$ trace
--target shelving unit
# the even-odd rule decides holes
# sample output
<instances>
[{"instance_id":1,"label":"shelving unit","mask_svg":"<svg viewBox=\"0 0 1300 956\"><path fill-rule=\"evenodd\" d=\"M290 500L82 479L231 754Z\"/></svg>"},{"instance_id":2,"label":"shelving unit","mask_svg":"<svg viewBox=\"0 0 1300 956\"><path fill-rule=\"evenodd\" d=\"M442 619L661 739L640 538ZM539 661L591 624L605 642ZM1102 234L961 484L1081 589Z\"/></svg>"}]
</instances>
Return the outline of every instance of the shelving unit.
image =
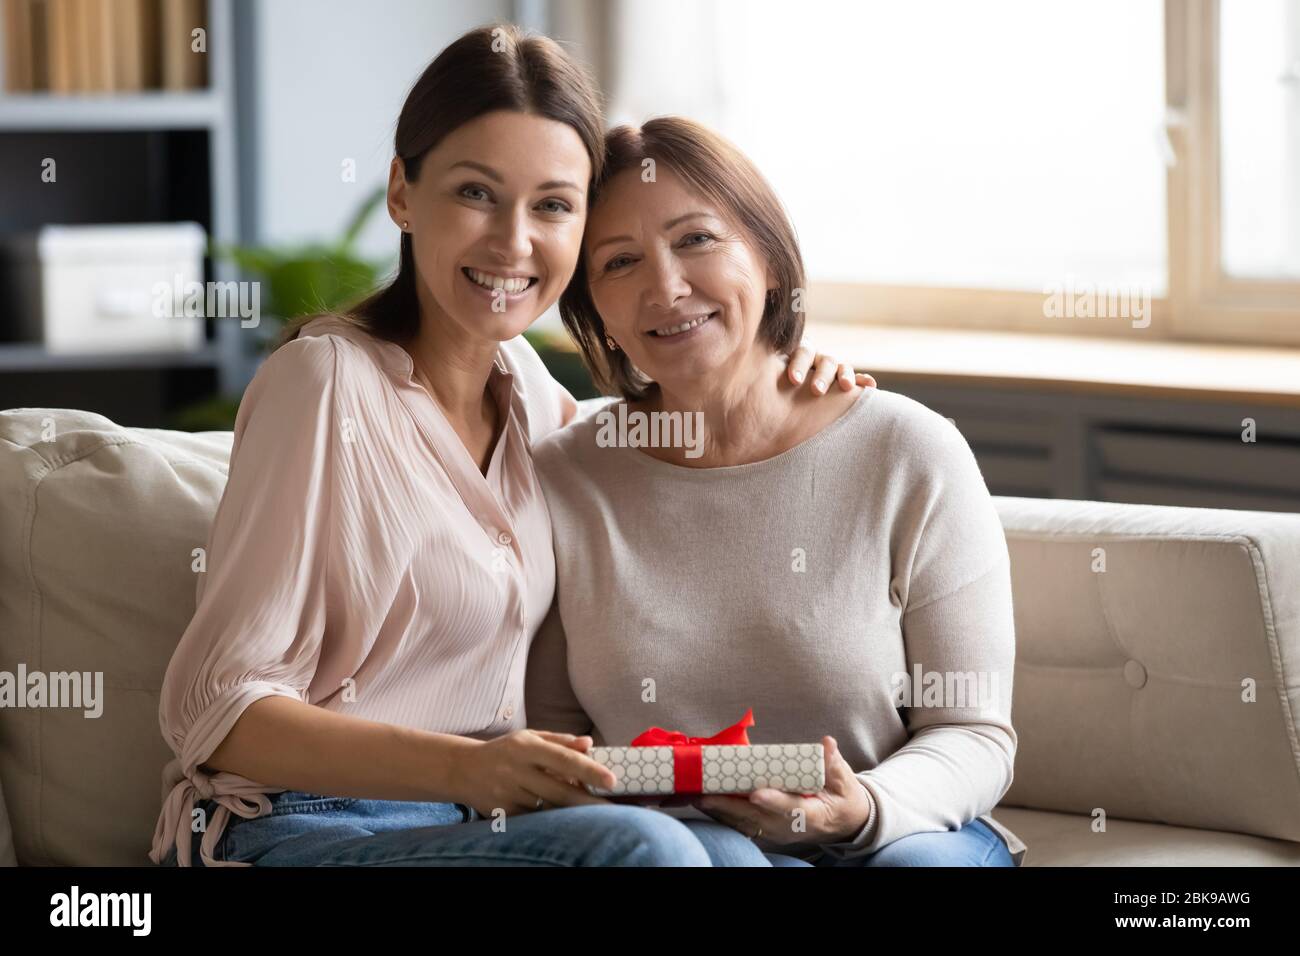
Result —
<instances>
[{"instance_id":1,"label":"shelving unit","mask_svg":"<svg viewBox=\"0 0 1300 956\"><path fill-rule=\"evenodd\" d=\"M0 94L0 131L85 129L90 130L157 129L209 129L223 119L224 101L218 90L189 92L145 92L128 94L62 95L43 92L15 94Z\"/></svg>"},{"instance_id":2,"label":"shelving unit","mask_svg":"<svg viewBox=\"0 0 1300 956\"><path fill-rule=\"evenodd\" d=\"M231 0L207 0L209 88L194 92L153 91L125 94L0 93L0 232L17 232L54 224L196 221L203 226L212 242L231 243L239 238L239 216L234 5ZM205 320L205 346L192 352L140 352L74 355L48 353L40 344L0 343L0 407L75 407L98 412L124 425L160 427L179 404L214 394L238 397L251 375L248 338L236 318ZM60 156L58 189L42 192L38 174L40 159L53 153ZM205 280L228 281L239 277L227 262L205 259ZM88 379L102 381L98 391L86 392Z\"/></svg>"}]
</instances>

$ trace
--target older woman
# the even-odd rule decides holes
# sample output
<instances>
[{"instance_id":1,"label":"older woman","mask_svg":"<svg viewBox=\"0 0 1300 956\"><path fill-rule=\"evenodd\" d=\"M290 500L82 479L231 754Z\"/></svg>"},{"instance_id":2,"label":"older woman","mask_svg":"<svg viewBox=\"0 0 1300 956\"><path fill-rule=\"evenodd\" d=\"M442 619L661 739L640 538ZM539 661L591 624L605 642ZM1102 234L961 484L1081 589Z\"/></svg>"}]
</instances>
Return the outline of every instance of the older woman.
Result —
<instances>
[{"instance_id":1,"label":"older woman","mask_svg":"<svg viewBox=\"0 0 1300 956\"><path fill-rule=\"evenodd\" d=\"M530 725L593 735L598 744L625 744L651 724L707 736L754 708L753 743L823 742L827 757L826 789L810 797L764 789L745 797L704 797L679 810L712 853L785 865L1018 865L1026 847L988 814L1011 784L1017 737L1010 721L1014 636L1008 553L998 517L968 443L947 419L896 392L860 388L820 400L779 381L778 371L802 332L803 268L794 233L771 188L743 154L707 129L677 117L612 130L577 270L561 300L561 314L600 383L626 406L570 424L535 447L536 464L551 513L557 566L557 603L531 650L525 708ZM637 413L689 417L703 426L703 444L648 442L610 424L633 420ZM717 839L715 820L743 832L751 841ZM978 700L952 691L982 689Z\"/></svg>"}]
</instances>

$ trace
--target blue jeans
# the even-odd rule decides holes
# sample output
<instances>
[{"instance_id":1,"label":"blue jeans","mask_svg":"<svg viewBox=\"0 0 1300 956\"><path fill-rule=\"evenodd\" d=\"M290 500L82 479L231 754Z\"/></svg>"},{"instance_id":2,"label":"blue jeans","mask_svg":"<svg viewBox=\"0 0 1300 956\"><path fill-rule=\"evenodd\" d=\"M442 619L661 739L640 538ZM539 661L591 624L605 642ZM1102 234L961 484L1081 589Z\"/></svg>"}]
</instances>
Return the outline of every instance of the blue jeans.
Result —
<instances>
[{"instance_id":1,"label":"blue jeans","mask_svg":"<svg viewBox=\"0 0 1300 956\"><path fill-rule=\"evenodd\" d=\"M649 808L625 805L598 805L551 809L504 818L505 830L493 830L493 821L462 804L333 797L296 791L269 795L271 813L251 820L232 815L214 850L215 859L265 866L867 866L1014 866L1002 841L980 821L973 821L959 830L916 834L900 839L871 855L845 861L822 856L812 863L784 854L763 852L748 837L717 821L679 820ZM192 864L201 867L199 849L202 832L192 837ZM199 804L210 821L218 804L204 800ZM162 862L165 867L177 865L174 847Z\"/></svg>"},{"instance_id":2,"label":"blue jeans","mask_svg":"<svg viewBox=\"0 0 1300 956\"><path fill-rule=\"evenodd\" d=\"M844 860L820 854L811 861L779 853L765 853L748 838L734 839L741 834L718 821L682 820L703 844L714 866L739 866L924 867L981 866L1014 867L1014 861L1000 837L980 820L973 820L958 830L917 833L901 838L871 854Z\"/></svg>"},{"instance_id":3,"label":"blue jeans","mask_svg":"<svg viewBox=\"0 0 1300 956\"><path fill-rule=\"evenodd\" d=\"M271 866L714 866L703 845L683 823L651 809L624 805L592 805L552 809L502 818L504 829L465 805L450 803L377 800L326 796L296 791L269 795L271 813L250 820L232 815L214 849L214 859ZM199 846L203 833L195 833L192 842L192 864L200 867ZM212 820L217 804L202 800L207 819ZM177 865L174 847L163 861L164 867ZM732 841L724 837L713 842L725 849ZM737 832L734 843L750 842Z\"/></svg>"}]
</instances>

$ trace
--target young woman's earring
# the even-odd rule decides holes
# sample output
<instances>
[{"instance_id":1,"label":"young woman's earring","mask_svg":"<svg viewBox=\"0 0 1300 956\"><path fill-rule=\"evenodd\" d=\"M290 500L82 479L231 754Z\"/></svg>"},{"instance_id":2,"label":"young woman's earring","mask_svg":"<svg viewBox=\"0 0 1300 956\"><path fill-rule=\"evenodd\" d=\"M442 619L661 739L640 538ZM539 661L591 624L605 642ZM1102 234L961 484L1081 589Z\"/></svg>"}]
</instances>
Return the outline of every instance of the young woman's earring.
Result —
<instances>
[{"instance_id":1,"label":"young woman's earring","mask_svg":"<svg viewBox=\"0 0 1300 956\"><path fill-rule=\"evenodd\" d=\"M609 334L606 334L605 339L606 344L609 351L617 351L618 347L617 343L612 338Z\"/></svg>"},{"instance_id":2,"label":"young woman's earring","mask_svg":"<svg viewBox=\"0 0 1300 956\"><path fill-rule=\"evenodd\" d=\"M403 219L402 227L403 232L409 228L409 221Z\"/></svg>"}]
</instances>

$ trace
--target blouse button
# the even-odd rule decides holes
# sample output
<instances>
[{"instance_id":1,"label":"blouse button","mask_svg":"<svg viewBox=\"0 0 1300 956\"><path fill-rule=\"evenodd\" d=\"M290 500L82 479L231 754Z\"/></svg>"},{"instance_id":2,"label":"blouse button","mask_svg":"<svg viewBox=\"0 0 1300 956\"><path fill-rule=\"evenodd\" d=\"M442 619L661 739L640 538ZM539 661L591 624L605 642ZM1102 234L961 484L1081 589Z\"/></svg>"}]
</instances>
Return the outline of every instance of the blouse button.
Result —
<instances>
[{"instance_id":1,"label":"blouse button","mask_svg":"<svg viewBox=\"0 0 1300 956\"><path fill-rule=\"evenodd\" d=\"M498 534L497 539L501 545L509 545L512 541L511 535L503 531Z\"/></svg>"},{"instance_id":2,"label":"blouse button","mask_svg":"<svg viewBox=\"0 0 1300 956\"><path fill-rule=\"evenodd\" d=\"M502 713L502 719L509 720L513 716L514 710L512 705L506 707Z\"/></svg>"}]
</instances>

